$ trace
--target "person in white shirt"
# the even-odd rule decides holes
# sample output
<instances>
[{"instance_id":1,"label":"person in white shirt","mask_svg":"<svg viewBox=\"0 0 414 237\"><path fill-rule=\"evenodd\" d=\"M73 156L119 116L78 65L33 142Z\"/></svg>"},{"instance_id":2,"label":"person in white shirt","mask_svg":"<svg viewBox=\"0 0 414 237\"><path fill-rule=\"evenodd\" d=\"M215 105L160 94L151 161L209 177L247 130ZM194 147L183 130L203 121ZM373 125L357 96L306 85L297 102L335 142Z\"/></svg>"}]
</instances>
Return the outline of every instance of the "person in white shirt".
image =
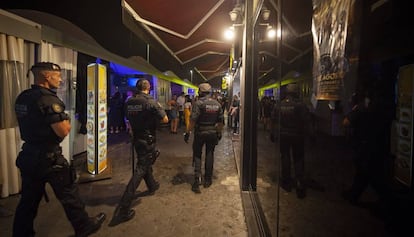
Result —
<instances>
[{"instance_id":1,"label":"person in white shirt","mask_svg":"<svg viewBox=\"0 0 414 237\"><path fill-rule=\"evenodd\" d=\"M181 127L181 125L184 125L184 105L186 101L185 97L185 93L183 92L181 92L181 93L177 99L178 108L179 114L179 122L178 127Z\"/></svg>"},{"instance_id":2,"label":"person in white shirt","mask_svg":"<svg viewBox=\"0 0 414 237\"><path fill-rule=\"evenodd\" d=\"M189 95L187 95L185 96L186 102L184 104L184 118L186 129L187 130L189 130L190 123L190 119L192 107L192 101Z\"/></svg>"}]
</instances>

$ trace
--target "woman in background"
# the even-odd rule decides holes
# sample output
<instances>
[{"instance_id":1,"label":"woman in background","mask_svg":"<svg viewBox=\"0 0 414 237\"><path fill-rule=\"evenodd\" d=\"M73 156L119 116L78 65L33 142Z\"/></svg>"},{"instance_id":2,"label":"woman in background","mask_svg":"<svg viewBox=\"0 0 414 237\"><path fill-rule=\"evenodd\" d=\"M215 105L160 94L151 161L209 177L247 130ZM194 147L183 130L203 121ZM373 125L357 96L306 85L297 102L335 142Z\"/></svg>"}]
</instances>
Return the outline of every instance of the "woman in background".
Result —
<instances>
[{"instance_id":1,"label":"woman in background","mask_svg":"<svg viewBox=\"0 0 414 237\"><path fill-rule=\"evenodd\" d=\"M169 100L167 104L170 110L169 117L170 121L170 133L173 134L177 134L177 129L179 120L178 113L178 109L177 96L175 95L174 94L170 100Z\"/></svg>"},{"instance_id":2,"label":"woman in background","mask_svg":"<svg viewBox=\"0 0 414 237\"><path fill-rule=\"evenodd\" d=\"M190 122L190 118L192 107L192 101L189 95L187 95L185 96L184 111L184 118L186 129L187 132L189 130Z\"/></svg>"},{"instance_id":3,"label":"woman in background","mask_svg":"<svg viewBox=\"0 0 414 237\"><path fill-rule=\"evenodd\" d=\"M119 133L121 129L124 125L123 106L124 106L123 100L122 100L120 92L115 92L115 94L111 97L109 105L109 117L110 133Z\"/></svg>"}]
</instances>

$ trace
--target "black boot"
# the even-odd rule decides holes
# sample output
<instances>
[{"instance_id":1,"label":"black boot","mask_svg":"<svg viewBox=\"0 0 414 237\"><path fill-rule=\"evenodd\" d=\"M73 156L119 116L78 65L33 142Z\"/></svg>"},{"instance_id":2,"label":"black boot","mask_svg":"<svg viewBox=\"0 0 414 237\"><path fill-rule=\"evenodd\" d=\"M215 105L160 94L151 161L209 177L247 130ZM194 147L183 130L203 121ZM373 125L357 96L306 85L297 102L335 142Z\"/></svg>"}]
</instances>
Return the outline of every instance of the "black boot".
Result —
<instances>
[{"instance_id":1,"label":"black boot","mask_svg":"<svg viewBox=\"0 0 414 237\"><path fill-rule=\"evenodd\" d=\"M204 179L204 183L203 184L204 188L207 188L211 186L212 184L212 178L210 177L205 177Z\"/></svg>"},{"instance_id":2,"label":"black boot","mask_svg":"<svg viewBox=\"0 0 414 237\"><path fill-rule=\"evenodd\" d=\"M101 225L104 221L106 217L107 216L103 213L99 213L97 216L89 218L89 223L85 224L83 227L76 229L75 234L76 237L84 237L89 236L89 235L94 233L100 229Z\"/></svg>"},{"instance_id":3,"label":"black boot","mask_svg":"<svg viewBox=\"0 0 414 237\"><path fill-rule=\"evenodd\" d=\"M159 182L155 181L154 184L151 185L148 189L148 195L154 195L157 190L158 190L160 186Z\"/></svg>"},{"instance_id":4,"label":"black boot","mask_svg":"<svg viewBox=\"0 0 414 237\"><path fill-rule=\"evenodd\" d=\"M192 191L197 194L200 194L201 192L199 187L200 183L200 179L199 177L195 177L194 183L192 185Z\"/></svg>"},{"instance_id":5,"label":"black boot","mask_svg":"<svg viewBox=\"0 0 414 237\"><path fill-rule=\"evenodd\" d=\"M114 214L114 215L111 221L108 225L109 227L115 226L121 223L126 222L130 220L135 216L135 212L133 209L125 208L118 206L115 211Z\"/></svg>"}]
</instances>

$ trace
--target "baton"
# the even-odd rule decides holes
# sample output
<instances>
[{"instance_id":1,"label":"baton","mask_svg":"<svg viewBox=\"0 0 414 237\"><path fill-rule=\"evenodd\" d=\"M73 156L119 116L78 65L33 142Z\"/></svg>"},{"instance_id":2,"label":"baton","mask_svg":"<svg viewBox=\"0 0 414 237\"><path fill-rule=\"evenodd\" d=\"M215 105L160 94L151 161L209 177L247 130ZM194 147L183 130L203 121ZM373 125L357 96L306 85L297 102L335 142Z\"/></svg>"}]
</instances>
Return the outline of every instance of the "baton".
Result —
<instances>
[{"instance_id":1,"label":"baton","mask_svg":"<svg viewBox=\"0 0 414 237\"><path fill-rule=\"evenodd\" d=\"M135 153L134 148L133 137L131 137L131 151L132 167L132 175L136 174L135 173Z\"/></svg>"}]
</instances>

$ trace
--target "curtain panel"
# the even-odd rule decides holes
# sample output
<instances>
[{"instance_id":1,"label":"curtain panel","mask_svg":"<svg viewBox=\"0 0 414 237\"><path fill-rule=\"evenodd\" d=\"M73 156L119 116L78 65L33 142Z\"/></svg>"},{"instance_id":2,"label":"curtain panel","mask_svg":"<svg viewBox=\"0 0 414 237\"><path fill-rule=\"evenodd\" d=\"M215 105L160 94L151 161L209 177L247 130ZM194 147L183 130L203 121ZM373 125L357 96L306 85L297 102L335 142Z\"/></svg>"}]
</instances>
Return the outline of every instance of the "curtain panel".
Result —
<instances>
[{"instance_id":1,"label":"curtain panel","mask_svg":"<svg viewBox=\"0 0 414 237\"><path fill-rule=\"evenodd\" d=\"M28 68L33 63L34 55L34 49L35 45L20 38L4 34L0 34L0 175L1 197L6 197L12 194L17 194L20 190L20 175L16 166L15 162L17 155L21 148L22 143L19 132L14 110L14 103L18 94L30 86L30 78L26 77Z\"/></svg>"}]
</instances>

